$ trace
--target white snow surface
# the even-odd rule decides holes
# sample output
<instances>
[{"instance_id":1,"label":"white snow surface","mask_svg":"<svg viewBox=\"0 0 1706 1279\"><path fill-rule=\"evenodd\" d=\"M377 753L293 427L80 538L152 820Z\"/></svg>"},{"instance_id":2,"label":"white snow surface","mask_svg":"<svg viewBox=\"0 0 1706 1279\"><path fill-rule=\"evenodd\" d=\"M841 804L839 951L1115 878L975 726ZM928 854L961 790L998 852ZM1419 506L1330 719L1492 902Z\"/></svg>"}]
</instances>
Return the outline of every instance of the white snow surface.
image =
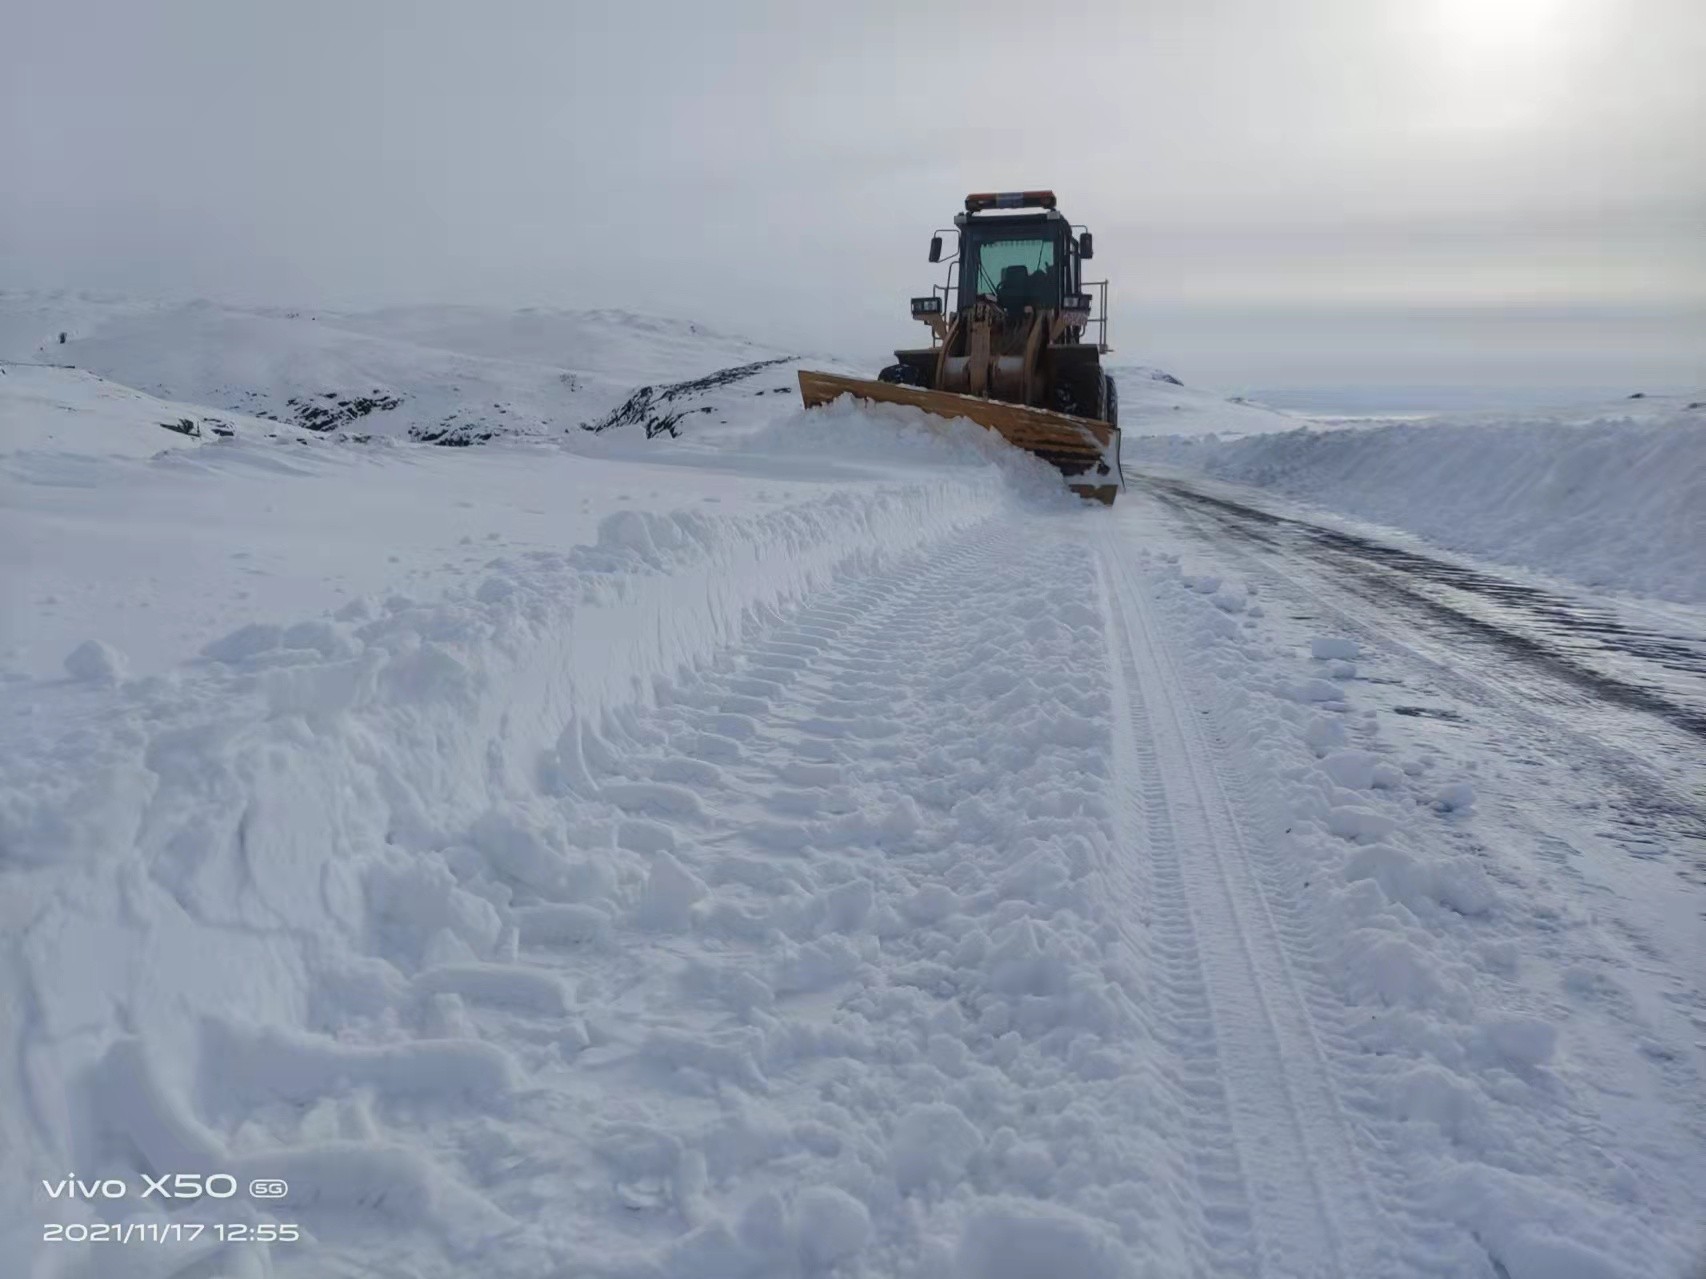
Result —
<instances>
[{"instance_id":1,"label":"white snow surface","mask_svg":"<svg viewBox=\"0 0 1706 1279\"><path fill-rule=\"evenodd\" d=\"M0 638L0 1259L33 1279L390 1276L954 1276L958 1279L1278 1275L1608 1279L1682 1273L1701 1253L1697 1187L1705 1183L1698 884L1571 826L1540 841L1531 825L1594 776L1507 768L1502 720L1457 737L1392 709L1432 669L1385 633L1323 619L1319 602L1194 534L1135 489L1110 512L1065 497L1056 474L965 423L752 393L793 379L790 365L680 396L703 420L648 442L639 419L594 436L578 424L652 385L781 357L679 324L414 311L353 320L14 297L6 331L38 345L74 311L88 371L7 365L0 382L6 632ZM539 421L465 450L288 428L231 407L374 383L413 402L480 376ZM229 1175L232 1199L142 1197L144 1177ZM591 336L572 392L547 358L571 330ZM161 430L170 418L220 418L231 437Z\"/></svg>"},{"instance_id":2,"label":"white snow surface","mask_svg":"<svg viewBox=\"0 0 1706 1279\"><path fill-rule=\"evenodd\" d=\"M201 300L149 304L82 294L0 294L0 360L68 364L149 395L314 428L335 437L464 441L498 437L561 441L566 435L578 451L594 450L594 439L579 430L618 407L638 386L683 382L722 370L772 362L716 397L692 396L674 406L695 415L708 404L715 410L695 426L727 425L729 398L741 403L759 393L796 395L792 355L682 322L616 311L494 311L463 307L421 307L354 313L236 307Z\"/></svg>"},{"instance_id":3,"label":"white snow surface","mask_svg":"<svg viewBox=\"0 0 1706 1279\"><path fill-rule=\"evenodd\" d=\"M1692 603L1706 602L1706 392L1693 398L1656 396L1537 415L1456 415L1423 421L1322 429L1317 425L1246 438L1126 438L1122 458L1129 465L1163 462L1242 484L1259 486L1339 512L1419 535L1440 546L1558 575L1589 586Z\"/></svg>"},{"instance_id":4,"label":"white snow surface","mask_svg":"<svg viewBox=\"0 0 1706 1279\"><path fill-rule=\"evenodd\" d=\"M1180 383L1168 372L1142 365L1109 364L1108 368L1118 387L1120 428L1126 440L1144 436L1237 438L1299 429L1303 418L1259 403Z\"/></svg>"}]
</instances>

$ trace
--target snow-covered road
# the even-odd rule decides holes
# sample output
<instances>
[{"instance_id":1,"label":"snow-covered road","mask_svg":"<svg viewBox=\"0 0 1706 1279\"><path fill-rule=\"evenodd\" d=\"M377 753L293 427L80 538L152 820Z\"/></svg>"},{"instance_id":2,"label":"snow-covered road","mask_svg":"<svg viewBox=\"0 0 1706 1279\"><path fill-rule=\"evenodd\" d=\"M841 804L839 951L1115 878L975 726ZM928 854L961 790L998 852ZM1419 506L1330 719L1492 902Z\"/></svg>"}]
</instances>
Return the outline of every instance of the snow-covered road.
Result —
<instances>
[{"instance_id":1,"label":"snow-covered road","mask_svg":"<svg viewBox=\"0 0 1706 1279\"><path fill-rule=\"evenodd\" d=\"M11 947L28 981L9 1005L27 1170L40 1176L189 1168L286 1177L295 1189L271 1217L302 1223L313 1243L222 1250L229 1274L752 1275L1507 1275L1517 1278L1681 1273L1702 1181L1699 826L1688 827L1688 759L1641 762L1624 742L1567 731L1533 690L1530 654L1466 637L1450 662L1426 651L1419 627L1358 595L1356 578L1257 537L1228 538L1227 511L1172 484L1137 485L1113 513L967 489L901 514L914 532L876 559L849 548L753 607L685 672L636 699L608 695L603 719L528 726L524 737L558 743L518 794L506 744L526 718L513 637L480 639L474 618L402 604L353 632L251 636L169 698L142 688L117 729L91 694L62 690L74 729L45 760L66 769L96 740L121 808L126 754L145 762L137 850L104 867L96 847L122 816L59 805L98 831L74 879L41 867L13 896ZM44 1275L192 1275L213 1246L44 1245L14 1233ZM408 765L447 771L479 755L511 802L450 831L451 806L386 790L466 786L460 776L397 776ZM210 961L244 970L174 997L103 969L115 957L164 981ZM431 707L452 661L476 671L466 710ZM108 1006L129 1026L79 1077L45 1078L105 1038ZM540 581L520 571L479 592L484 615ZM365 696L351 691L362 648L392 651ZM35 1218L99 1220L113 1205L42 1203ZM1614 697L1605 713L1652 718L1655 743L1684 728ZM340 872L316 839L365 858ZM217 852L228 812L238 859ZM1662 792L1682 811L1637 806Z\"/></svg>"},{"instance_id":2,"label":"snow-covered road","mask_svg":"<svg viewBox=\"0 0 1706 1279\"><path fill-rule=\"evenodd\" d=\"M1231 794L1247 793L1255 838L1237 841L1287 939L1303 942L1297 972L1328 972L1332 996L1311 1003L1332 1077L1347 1079L1355 1129L1373 1139L1372 1184L1410 1188L1394 1210L1445 1274L1481 1273L1487 1262L1451 1251L1469 1237L1511 1275L1677 1272L1702 1249L1698 1192L1630 1177L1638 1163L1656 1171L1682 1159L1699 1175L1706 998L1698 973L1706 945L1706 782L1697 735L1706 703L1706 616L1691 610L1588 597L1382 540L1341 521L1321 525L1271 497L1170 472L1135 478L1126 531L1137 544L1182 551L1192 592L1160 594L1190 604L1201 628L1183 676ZM1642 1204L1660 1234L1674 1223L1683 1253L1630 1265L1637 1236L1602 1235L1592 1262L1571 1251L1594 1201ZM1259 619L1230 644L1232 629L1190 595ZM1278 725L1303 721L1312 769ZM1572 1189L1549 1206L1540 1182L1550 1176ZM1319 700L1328 716L1303 718L1287 703ZM1543 1245L1529 1231L1542 1221L1560 1236ZM1336 699L1305 670L1340 686Z\"/></svg>"}]
</instances>

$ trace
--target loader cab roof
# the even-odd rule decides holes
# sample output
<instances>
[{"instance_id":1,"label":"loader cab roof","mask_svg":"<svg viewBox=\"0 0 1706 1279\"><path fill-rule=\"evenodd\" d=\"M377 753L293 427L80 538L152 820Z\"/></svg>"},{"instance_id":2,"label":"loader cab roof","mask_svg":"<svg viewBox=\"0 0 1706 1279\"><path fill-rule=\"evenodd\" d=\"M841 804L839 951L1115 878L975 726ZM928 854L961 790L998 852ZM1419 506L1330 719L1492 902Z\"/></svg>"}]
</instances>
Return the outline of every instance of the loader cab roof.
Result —
<instances>
[{"instance_id":1,"label":"loader cab roof","mask_svg":"<svg viewBox=\"0 0 1706 1279\"><path fill-rule=\"evenodd\" d=\"M1066 225L1067 219L1058 210L1050 209L1042 212L1025 212L1019 213L997 210L959 213L955 215L954 224L962 230L969 226L1034 224L1038 225L1057 224Z\"/></svg>"}]
</instances>

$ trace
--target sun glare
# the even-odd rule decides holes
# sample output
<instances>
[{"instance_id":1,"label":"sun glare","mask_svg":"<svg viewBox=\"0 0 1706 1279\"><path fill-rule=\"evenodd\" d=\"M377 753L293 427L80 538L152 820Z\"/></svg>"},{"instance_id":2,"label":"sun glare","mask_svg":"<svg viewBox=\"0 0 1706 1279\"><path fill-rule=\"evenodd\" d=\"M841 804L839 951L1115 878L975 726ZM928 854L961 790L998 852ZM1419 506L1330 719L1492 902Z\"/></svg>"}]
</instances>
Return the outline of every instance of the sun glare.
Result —
<instances>
[{"instance_id":1,"label":"sun glare","mask_svg":"<svg viewBox=\"0 0 1706 1279\"><path fill-rule=\"evenodd\" d=\"M1588 28L1599 0L1422 0L1408 10L1415 41L1412 52L1424 74L1431 106L1426 115L1436 124L1451 130L1507 132L1537 127L1565 98L1583 46L1592 38Z\"/></svg>"},{"instance_id":2,"label":"sun glare","mask_svg":"<svg viewBox=\"0 0 1706 1279\"><path fill-rule=\"evenodd\" d=\"M1467 56L1521 56L1558 44L1571 6L1567 0L1430 0L1441 37Z\"/></svg>"}]
</instances>

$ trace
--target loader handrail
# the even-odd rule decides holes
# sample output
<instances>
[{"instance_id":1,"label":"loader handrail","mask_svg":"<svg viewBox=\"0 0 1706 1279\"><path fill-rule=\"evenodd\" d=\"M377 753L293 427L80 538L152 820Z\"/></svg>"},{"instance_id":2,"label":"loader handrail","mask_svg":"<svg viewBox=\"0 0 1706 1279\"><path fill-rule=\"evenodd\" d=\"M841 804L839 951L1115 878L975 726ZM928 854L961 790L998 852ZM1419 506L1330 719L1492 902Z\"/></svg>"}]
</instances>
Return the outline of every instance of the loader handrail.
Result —
<instances>
[{"instance_id":1,"label":"loader handrail","mask_svg":"<svg viewBox=\"0 0 1706 1279\"><path fill-rule=\"evenodd\" d=\"M1108 331L1108 279L1098 281L1081 281L1081 290L1096 290L1099 297L1098 313L1087 322L1097 327L1098 333L1097 345L1100 353L1107 354L1112 350L1107 341Z\"/></svg>"},{"instance_id":2,"label":"loader handrail","mask_svg":"<svg viewBox=\"0 0 1706 1279\"><path fill-rule=\"evenodd\" d=\"M932 295L939 294L942 299L942 315L952 316L957 308L955 304L955 292L957 288L957 277L960 265L959 254L947 260L947 272L945 284L932 286ZM940 340L933 331L931 341L932 349L940 344Z\"/></svg>"}]
</instances>

